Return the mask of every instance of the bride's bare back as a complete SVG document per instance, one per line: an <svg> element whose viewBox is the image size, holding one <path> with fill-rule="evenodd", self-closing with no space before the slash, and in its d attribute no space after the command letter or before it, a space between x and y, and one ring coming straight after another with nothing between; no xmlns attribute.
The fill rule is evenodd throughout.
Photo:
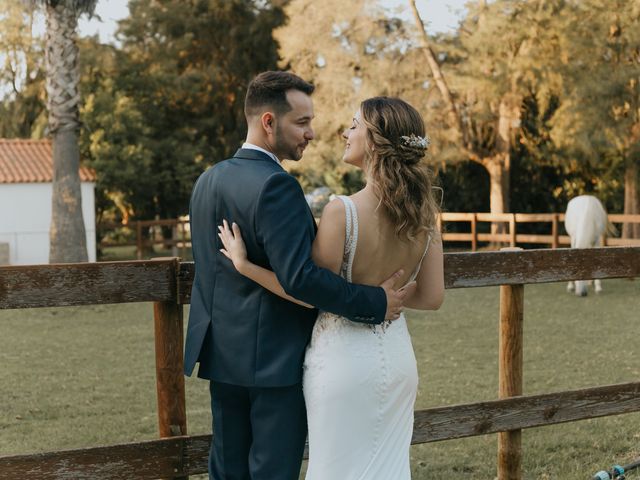
<svg viewBox="0 0 640 480"><path fill-rule="evenodd" d="M426 232L414 242L398 239L393 224L384 212L379 208L376 197L366 188L350 197L356 206L359 232L355 257L353 263L352 282L369 285L378 285L402 268L404 272L397 282L397 286L405 285L422 259L428 239ZM338 273L342 262L345 239L345 206L340 200L336 199L325 207L313 249L313 259L319 265ZM431 309L438 308L442 301L443 289L442 245L439 236L429 240L429 246L416 279L418 284L415 295L407 299L406 306L412 308Z"/></svg>
<svg viewBox="0 0 640 480"><path fill-rule="evenodd" d="M357 247L352 270L352 280L356 283L375 285L380 283L379 279L384 280L400 269L404 269L404 273L399 280L399 284L403 285L407 282L422 258L427 240L426 232L414 242L401 240L396 236L394 226L380 208L376 211L378 206L374 197L363 190L350 197L356 206L359 220L359 234Z"/></svg>

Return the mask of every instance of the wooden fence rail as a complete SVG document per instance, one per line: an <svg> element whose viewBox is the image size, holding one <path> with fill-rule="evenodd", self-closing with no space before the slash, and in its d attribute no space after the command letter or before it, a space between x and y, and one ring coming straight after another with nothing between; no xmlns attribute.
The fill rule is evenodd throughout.
<svg viewBox="0 0 640 480"><path fill-rule="evenodd" d="M453 223L469 223L469 232L447 232L447 228L443 229L443 242L470 242L472 251L477 251L478 242L503 243L513 247L523 244L534 244L547 245L553 248L570 245L569 235L560 235L560 223L564 222L565 213L550 213L546 214L536 213L527 214L523 213L505 213L501 214L483 213L466 213L442 212L439 218L440 224ZM518 224L545 223L550 224L550 230L548 234L536 234L518 233ZM604 246L640 246L640 239L615 238L607 235L604 240ZM635 223L640 223L640 215L616 214L609 214L608 219L612 224ZM495 223L507 225L506 233L479 233L478 228L479 223L495 224Z"/></svg>
<svg viewBox="0 0 640 480"><path fill-rule="evenodd" d="M5 309L150 301L154 303L159 428L162 439L145 442L33 454L0 457L0 478L75 479L126 479L179 478L206 472L210 436L187 436L182 359L183 304L189 303L194 264L171 259L145 261L0 267L0 309ZM501 349L500 398L494 401L437 407L415 412L413 443L422 443L502 432L499 443L498 479L522 479L519 438L521 429L640 411L640 382L604 386L521 397L523 285L528 284L595 278L619 278L640 276L640 247L612 247L581 250L564 249L445 254L445 288L463 288L501 285L501 304L500 325Z"/></svg>
<svg viewBox="0 0 640 480"><path fill-rule="evenodd" d="M513 247L524 244L532 244L547 245L552 248L571 245L569 236L560 234L560 224L564 222L564 213L506 213L502 214L443 212L439 218L440 225L448 223L469 223L469 232L447 232L446 227L443 232L443 242L470 242L472 252L476 251L479 242L502 243ZM154 245L161 245L166 248L171 248L174 255L185 255L190 246L189 221L184 219L168 219L164 220L148 220L134 221L127 225L110 222L101 222L98 226L98 231L103 233L127 227L135 236L130 240L114 241L99 238L99 247L122 246L136 246L137 259L142 259L145 248L152 249ZM518 225L534 223L550 224L549 234L536 234L518 233ZM607 219L614 224L640 223L640 215L616 214L609 214ZM605 240L605 246L640 246L640 239L627 239L608 236ZM503 223L508 227L505 233L480 233L477 226L482 223ZM157 233L143 234L144 229L155 233L158 227L172 227L172 237L159 239Z"/></svg>
<svg viewBox="0 0 640 480"><path fill-rule="evenodd" d="M164 248L171 248L174 255L182 254L183 258L190 247L190 235L189 220L180 219L146 220L133 221L125 225L120 223L110 222L100 222L97 226L97 230L102 238L98 238L98 244L99 248L110 247L135 246L137 259L142 259L145 249L151 251L156 244ZM129 230L128 236L132 239L114 240L105 238L108 232L115 232L119 230ZM171 227L171 236L167 238L163 237L162 227Z"/></svg>

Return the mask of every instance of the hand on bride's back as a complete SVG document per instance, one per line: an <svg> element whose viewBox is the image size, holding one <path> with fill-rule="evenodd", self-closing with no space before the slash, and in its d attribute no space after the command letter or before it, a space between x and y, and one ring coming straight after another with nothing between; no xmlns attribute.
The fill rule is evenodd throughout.
<svg viewBox="0 0 640 480"><path fill-rule="evenodd" d="M239 227L236 223L232 223L231 228L226 220L223 220L223 224L218 227L219 231L218 235L225 247L219 250L233 262L234 266L237 270L241 270L242 265L247 261L247 252Z"/></svg>
<svg viewBox="0 0 640 480"><path fill-rule="evenodd" d="M395 320L399 318L404 306L404 300L416 290L416 282L412 282L397 290L395 285L403 273L403 270L399 270L380 285L385 291L387 302L387 308L385 316L385 320Z"/></svg>

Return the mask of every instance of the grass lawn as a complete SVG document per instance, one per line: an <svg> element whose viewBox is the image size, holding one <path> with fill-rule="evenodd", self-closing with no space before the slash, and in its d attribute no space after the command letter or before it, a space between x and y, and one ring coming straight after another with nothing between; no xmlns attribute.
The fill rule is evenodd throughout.
<svg viewBox="0 0 640 480"><path fill-rule="evenodd" d="M152 304L127 304L117 305L0 311L0 455L85 447L157 438ZM603 282L604 293L581 299L565 293L564 284L525 286L524 390L526 395L639 380L640 368L637 340L640 329L640 281L611 280ZM420 388L416 408L497 399L498 287L447 291L445 305L435 313L409 312L408 316L420 373ZM640 456L640 413L527 430L523 433L524 479L588 479L597 471L616 463L625 464ZM495 479L496 435L478 437L413 446L411 451L414 479ZM205 381L187 378L187 403L189 434L210 432L208 387ZM631 473L627 479L640 479L640 474Z"/></svg>

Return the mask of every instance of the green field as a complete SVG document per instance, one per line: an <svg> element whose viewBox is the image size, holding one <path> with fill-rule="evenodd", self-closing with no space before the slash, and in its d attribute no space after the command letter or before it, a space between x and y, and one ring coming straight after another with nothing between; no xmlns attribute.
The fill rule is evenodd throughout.
<svg viewBox="0 0 640 480"><path fill-rule="evenodd" d="M117 305L0 311L0 455L15 454L128 442L157 438L152 304L127 304ZM524 394L533 394L639 380L640 368L637 340L640 329L640 281L613 280L603 281L604 293L581 299L565 293L565 284L550 284L525 287ZM448 290L443 308L436 313L408 312L408 316L420 372L420 388L416 409L497 398L498 288ZM523 433L524 473L525 479L587 479L598 470L616 463L626 464L640 455L640 414L632 414L527 430ZM412 446L413 479L495 479L496 434L479 437ZM210 432L208 387L204 381L187 378L187 401L189 434ZM628 480L640 479L640 474L629 474Z"/></svg>

